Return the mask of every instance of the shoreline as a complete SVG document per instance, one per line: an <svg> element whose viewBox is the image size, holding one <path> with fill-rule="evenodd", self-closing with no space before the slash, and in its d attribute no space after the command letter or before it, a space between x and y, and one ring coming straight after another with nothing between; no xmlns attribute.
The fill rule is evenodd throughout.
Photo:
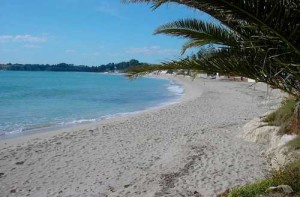
<svg viewBox="0 0 300 197"><path fill-rule="evenodd" d="M24 131L8 134L1 136L0 137L0 142L6 141L7 140L11 140L33 135L38 136L38 135L43 133L47 135L51 132L63 132L73 128L77 128L88 127L92 125L99 124L100 124L104 121L112 119L116 119L129 116L127 117L133 116L150 111L157 110L164 107L178 103L180 103L184 97L185 93L184 94L185 89L181 83L182 83L180 79L177 79L173 76L153 76L149 75L145 77L148 77L154 79L162 80L166 80L175 85L178 86L183 89L183 92L179 94L174 92L173 91L174 97L174 98L168 101L163 102L158 104L154 106L139 110L128 112L119 113L108 115L107 115L97 118L96 117L94 121L90 121L78 122L81 120L73 120L77 123L70 123L58 125L54 125L32 129L29 129ZM114 73L109 75L123 75L125 74L119 73L120 74L118 74ZM173 92L170 90L165 90L168 91ZM106 74L108 73L103 73ZM1 144L0 147L1 149Z"/></svg>
<svg viewBox="0 0 300 197"><path fill-rule="evenodd" d="M86 129L86 130L97 127L102 124L110 123L116 121L120 121L143 114L144 113L149 113L158 111L162 109L172 107L172 106L191 99L201 94L201 92L195 94L191 90L190 84L188 83L192 80L187 77L178 76L178 77L170 75L162 75L158 76L156 75L154 76L150 76L148 77L159 79L163 79L167 80L172 81L179 85L183 88L183 92L180 97L170 102L162 103L160 105L148 108L148 109L138 111L130 112L123 116L115 116L110 118L99 120L93 122L64 126L61 128L59 127L40 129L36 131L25 133L17 136L5 138L0 138L0 149L9 146L15 145L26 142L30 140L40 139L54 137L57 135L74 131Z"/></svg>
<svg viewBox="0 0 300 197"><path fill-rule="evenodd" d="M266 159L260 153L265 147L241 140L238 136L241 132L244 125L255 117L262 115L280 102L278 94L274 91L267 103L265 88L259 86L254 90L249 88L249 83L198 79L192 80L188 78L179 77L185 89L185 93L182 97L181 102L131 116L110 119L95 124L59 131L22 138L1 143L0 150L0 173L3 173L0 182L0 195L5 196L94 196L168 196L189 195L197 192L205 196L214 196L230 187L241 185L263 178L266 172L267 166ZM13 195L10 191L16 191Z"/></svg>
<svg viewBox="0 0 300 197"><path fill-rule="evenodd" d="M192 93L191 88L189 82L192 80L187 77L178 76L178 77L170 75L162 75L158 76L156 75L154 76L148 76L151 78L168 80L175 83L175 84L179 85L183 88L183 92L180 97L169 102L163 103L157 106L151 107L147 109L138 111L130 112L126 113L126 115L117 116L113 116L113 117L86 123L62 126L63 127L57 127L34 130L31 132L26 133L11 137L4 138L0 138L0 149L1 149L7 146L15 145L26 142L30 140L53 137L60 134L67 132L71 132L84 129L88 129L96 127L102 124L110 123L114 121L122 120L128 118L134 117L144 113L149 113L157 111L161 109L167 108L182 102L192 99L200 93L196 94Z"/></svg>

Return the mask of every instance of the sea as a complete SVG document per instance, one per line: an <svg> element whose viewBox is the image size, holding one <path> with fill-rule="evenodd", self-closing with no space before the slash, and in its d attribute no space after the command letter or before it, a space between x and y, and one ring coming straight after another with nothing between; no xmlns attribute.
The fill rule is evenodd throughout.
<svg viewBox="0 0 300 197"><path fill-rule="evenodd" d="M0 71L0 139L6 138L10 138L30 133L72 126L79 124L95 122L119 116L123 116L176 102L178 101L183 93L182 87L173 81L157 78L143 77L133 80L129 80L125 75L73 72L32 72L10 71Z"/></svg>

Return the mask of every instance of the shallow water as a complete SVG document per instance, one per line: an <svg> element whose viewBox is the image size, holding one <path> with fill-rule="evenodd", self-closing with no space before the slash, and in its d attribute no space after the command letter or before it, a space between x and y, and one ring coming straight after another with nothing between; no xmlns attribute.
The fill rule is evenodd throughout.
<svg viewBox="0 0 300 197"><path fill-rule="evenodd" d="M114 75L94 73L82 73L50 72L29 72L7 71L0 71L0 137L13 136L33 130L57 126L65 126L96 121L107 118L147 109L153 107L172 102L179 98L183 91L181 87L168 80L147 78L140 78L136 80L129 80L125 77L121 75Z"/></svg>

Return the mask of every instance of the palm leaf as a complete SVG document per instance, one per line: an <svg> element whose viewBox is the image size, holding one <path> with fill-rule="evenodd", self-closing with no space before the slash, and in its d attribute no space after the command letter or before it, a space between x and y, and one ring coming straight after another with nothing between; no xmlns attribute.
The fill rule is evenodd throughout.
<svg viewBox="0 0 300 197"><path fill-rule="evenodd" d="M183 55L186 51L186 50L190 48L199 47L213 43L215 42L212 40L202 39L200 40L190 40L183 45L182 47L181 54Z"/></svg>
<svg viewBox="0 0 300 197"><path fill-rule="evenodd" d="M189 58L182 59L177 61L164 62L160 65L145 66L137 67L130 69L129 74L132 77L136 77L150 73L154 71L173 70L190 70L203 72L210 73L221 73L225 75L242 76L254 79L259 82L264 82L276 87L286 92L299 98L300 96L299 90L300 88L300 81L292 75L288 76L289 70L285 70L282 66L281 70L277 69L279 67L274 67L273 62L267 62L265 66L262 67L260 63L264 57L263 53L259 56L253 56L253 53L249 52L243 56L239 55L245 52L228 49L222 49L220 50L216 50L215 52L204 55L195 55Z"/></svg>
<svg viewBox="0 0 300 197"><path fill-rule="evenodd" d="M216 44L232 46L239 46L238 40L240 39L237 34L222 26L209 23L194 19L183 19L185 20L180 20L163 25L156 29L155 34L164 34L186 38L190 39L187 44L183 45L183 52L188 48L197 46L198 47L208 44Z"/></svg>

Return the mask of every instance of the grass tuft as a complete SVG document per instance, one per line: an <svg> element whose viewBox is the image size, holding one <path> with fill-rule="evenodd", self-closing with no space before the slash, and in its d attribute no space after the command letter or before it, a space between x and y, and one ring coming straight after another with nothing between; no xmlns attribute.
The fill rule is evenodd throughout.
<svg viewBox="0 0 300 197"><path fill-rule="evenodd" d="M290 149L290 151L296 150L300 150L300 136L298 136L298 137L288 143L288 145Z"/></svg>
<svg viewBox="0 0 300 197"><path fill-rule="evenodd" d="M291 126L291 120L293 116L296 104L295 100L291 98L290 98L283 101L281 107L279 108L275 111L264 118L264 121L269 123L269 125L278 126L282 127L280 131L283 133L292 133Z"/></svg>
<svg viewBox="0 0 300 197"><path fill-rule="evenodd" d="M272 179L275 185L283 185L283 184L291 186L295 192L300 192L300 160L297 161L292 163L273 172L272 175Z"/></svg>
<svg viewBox="0 0 300 197"><path fill-rule="evenodd" d="M269 187L283 185L287 185L291 186L295 193L299 193L300 191L300 160L283 167L278 170L275 170L271 173L270 178L251 184L246 185L238 188L234 188L228 195L228 197L249 197L258 196L265 193L265 192Z"/></svg>
<svg viewBox="0 0 300 197"><path fill-rule="evenodd" d="M265 192L269 187L273 186L273 184L272 180L268 179L261 181L256 183L250 184L237 188L233 189L229 194L228 197L250 197L257 196Z"/></svg>

